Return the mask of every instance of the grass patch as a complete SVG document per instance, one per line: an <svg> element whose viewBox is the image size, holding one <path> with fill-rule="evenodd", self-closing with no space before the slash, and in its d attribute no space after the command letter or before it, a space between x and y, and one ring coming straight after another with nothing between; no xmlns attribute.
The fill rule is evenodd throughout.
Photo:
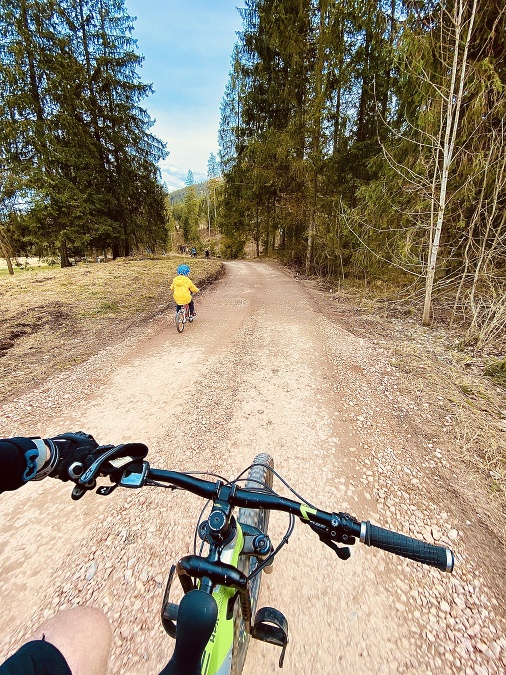
<svg viewBox="0 0 506 675"><path fill-rule="evenodd" d="M89 317L103 315L117 314L120 310L120 305L116 302L105 301L107 302L101 302L98 307L82 313L81 316L87 316Z"/></svg>
<svg viewBox="0 0 506 675"><path fill-rule="evenodd" d="M501 360L493 360L486 366L484 370L484 374L492 378L497 382L506 388L506 358L505 358Z"/></svg>
<svg viewBox="0 0 506 675"><path fill-rule="evenodd" d="M54 269L54 267L47 265L40 265L42 266L32 267L30 266L26 267L22 267L14 266L13 269L14 275L27 275L25 274L30 273L42 271L46 271L50 269ZM13 275L10 275L7 267L0 266L0 277L12 277Z"/></svg>
<svg viewBox="0 0 506 675"><path fill-rule="evenodd" d="M475 393L473 388L470 386L466 384L459 384L458 386L461 392L466 396L470 397L474 397Z"/></svg>
<svg viewBox="0 0 506 675"><path fill-rule="evenodd" d="M129 326L141 324L161 312L173 309L174 305L170 286L178 265L188 263L192 269L191 278L200 289L223 273L223 264L220 260L190 259L175 254L161 258L125 258L103 264L81 263L70 268L31 268L28 274L25 269L14 275L0 274L0 305L2 309L2 321L0 325L0 361L3 373L0 383L0 398L4 400L26 386L27 378L35 382L84 360L104 346L119 338ZM21 364L24 376L22 383L18 375Z"/></svg>

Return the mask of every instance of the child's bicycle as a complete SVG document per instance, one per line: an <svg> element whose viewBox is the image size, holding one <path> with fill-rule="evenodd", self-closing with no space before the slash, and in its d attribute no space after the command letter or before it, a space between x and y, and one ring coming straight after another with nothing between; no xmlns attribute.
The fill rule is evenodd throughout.
<svg viewBox="0 0 506 675"><path fill-rule="evenodd" d="M175 318L175 323L178 333L183 332L184 328L186 322L193 322L193 317L190 313L189 304L186 304L180 308L176 313Z"/></svg>
<svg viewBox="0 0 506 675"><path fill-rule="evenodd" d="M313 530L323 544L331 548L342 561L350 557L350 547L358 539L363 543L449 572L453 571L454 555L448 548L433 545L373 525L368 521L360 522L348 513L330 513L320 510L303 499L274 471L272 458L266 454L257 455L252 465L232 482L211 473L215 480L208 481L186 473L154 469L145 461L133 462L126 445L124 458L121 446L104 446L104 453L83 473L77 464L70 467L69 474L76 483L71 496L77 499L96 487L96 476L108 474L113 485L98 487L97 494L108 495L118 486L137 488L148 486L187 490L207 500L211 505L207 519L202 520L204 509L196 526L193 555L183 556L170 571L161 609L161 619L166 632L176 640L173 656L159 675L241 675L250 637L281 647L279 663L281 668L288 642L288 627L286 619L280 611L271 607L257 608L262 571L271 566L276 555L287 542L293 530L296 516ZM286 533L275 549L268 535L269 510L285 511L290 519ZM277 495L272 488L273 475L277 476L300 502ZM179 605L170 601L172 584L176 574L184 593ZM233 516L234 507L239 507L237 518Z"/></svg>

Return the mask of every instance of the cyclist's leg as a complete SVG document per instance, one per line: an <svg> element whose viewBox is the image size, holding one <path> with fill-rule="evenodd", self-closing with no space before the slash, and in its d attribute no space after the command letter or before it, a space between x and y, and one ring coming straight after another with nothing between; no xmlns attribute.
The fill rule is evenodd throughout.
<svg viewBox="0 0 506 675"><path fill-rule="evenodd" d="M112 638L112 634L109 622L105 615L100 609L93 607L81 606L59 612L39 626L31 637L29 641L44 640L55 646L64 657L73 675L105 675Z"/></svg>
<svg viewBox="0 0 506 675"><path fill-rule="evenodd" d="M191 316L195 315L195 311L193 298L189 303L189 308L190 316Z"/></svg>

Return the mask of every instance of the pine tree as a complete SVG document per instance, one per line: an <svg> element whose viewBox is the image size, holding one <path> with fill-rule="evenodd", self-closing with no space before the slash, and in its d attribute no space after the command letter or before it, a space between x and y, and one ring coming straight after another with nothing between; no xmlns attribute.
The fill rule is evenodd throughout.
<svg viewBox="0 0 506 675"><path fill-rule="evenodd" d="M164 145L148 132L152 122L138 103L152 90L139 81L136 71L142 60L135 52L135 43L131 37L132 21L125 11L122 0L64 0L48 3L37 0L0 0L2 41L0 64L0 88L6 94L1 110L4 131L0 135L2 154L9 170L22 177L25 217L32 225L34 237L60 246L62 264L68 264L66 246L112 246L114 251L128 254L131 244L141 242L143 227L153 236L153 217L157 220L162 238L165 219L164 199L158 181L157 161L166 155Z"/></svg>

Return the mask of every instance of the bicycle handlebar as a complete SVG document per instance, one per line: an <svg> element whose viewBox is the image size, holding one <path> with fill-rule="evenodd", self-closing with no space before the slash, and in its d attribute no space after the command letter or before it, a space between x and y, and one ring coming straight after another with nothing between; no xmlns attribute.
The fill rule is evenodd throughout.
<svg viewBox="0 0 506 675"><path fill-rule="evenodd" d="M405 535L376 526L367 521L361 523L360 541L369 546L373 546L392 553L411 559L415 561L435 567L446 572L452 572L454 564L454 557L452 551L444 547L438 546L409 537Z"/></svg>
<svg viewBox="0 0 506 675"><path fill-rule="evenodd" d="M355 536L363 543L436 568L446 572L452 572L454 565L454 556L450 549L425 542L373 525L368 521L359 522L347 513L330 513L310 507L306 504L285 498L273 493L267 493L250 489L240 488L234 484L228 485L219 480L214 482L198 478L179 472L148 468L145 482L151 480L158 481L174 485L207 499L224 499L233 506L251 508L262 508L290 513L298 517L304 522L313 526L322 540L351 544L355 543Z"/></svg>

